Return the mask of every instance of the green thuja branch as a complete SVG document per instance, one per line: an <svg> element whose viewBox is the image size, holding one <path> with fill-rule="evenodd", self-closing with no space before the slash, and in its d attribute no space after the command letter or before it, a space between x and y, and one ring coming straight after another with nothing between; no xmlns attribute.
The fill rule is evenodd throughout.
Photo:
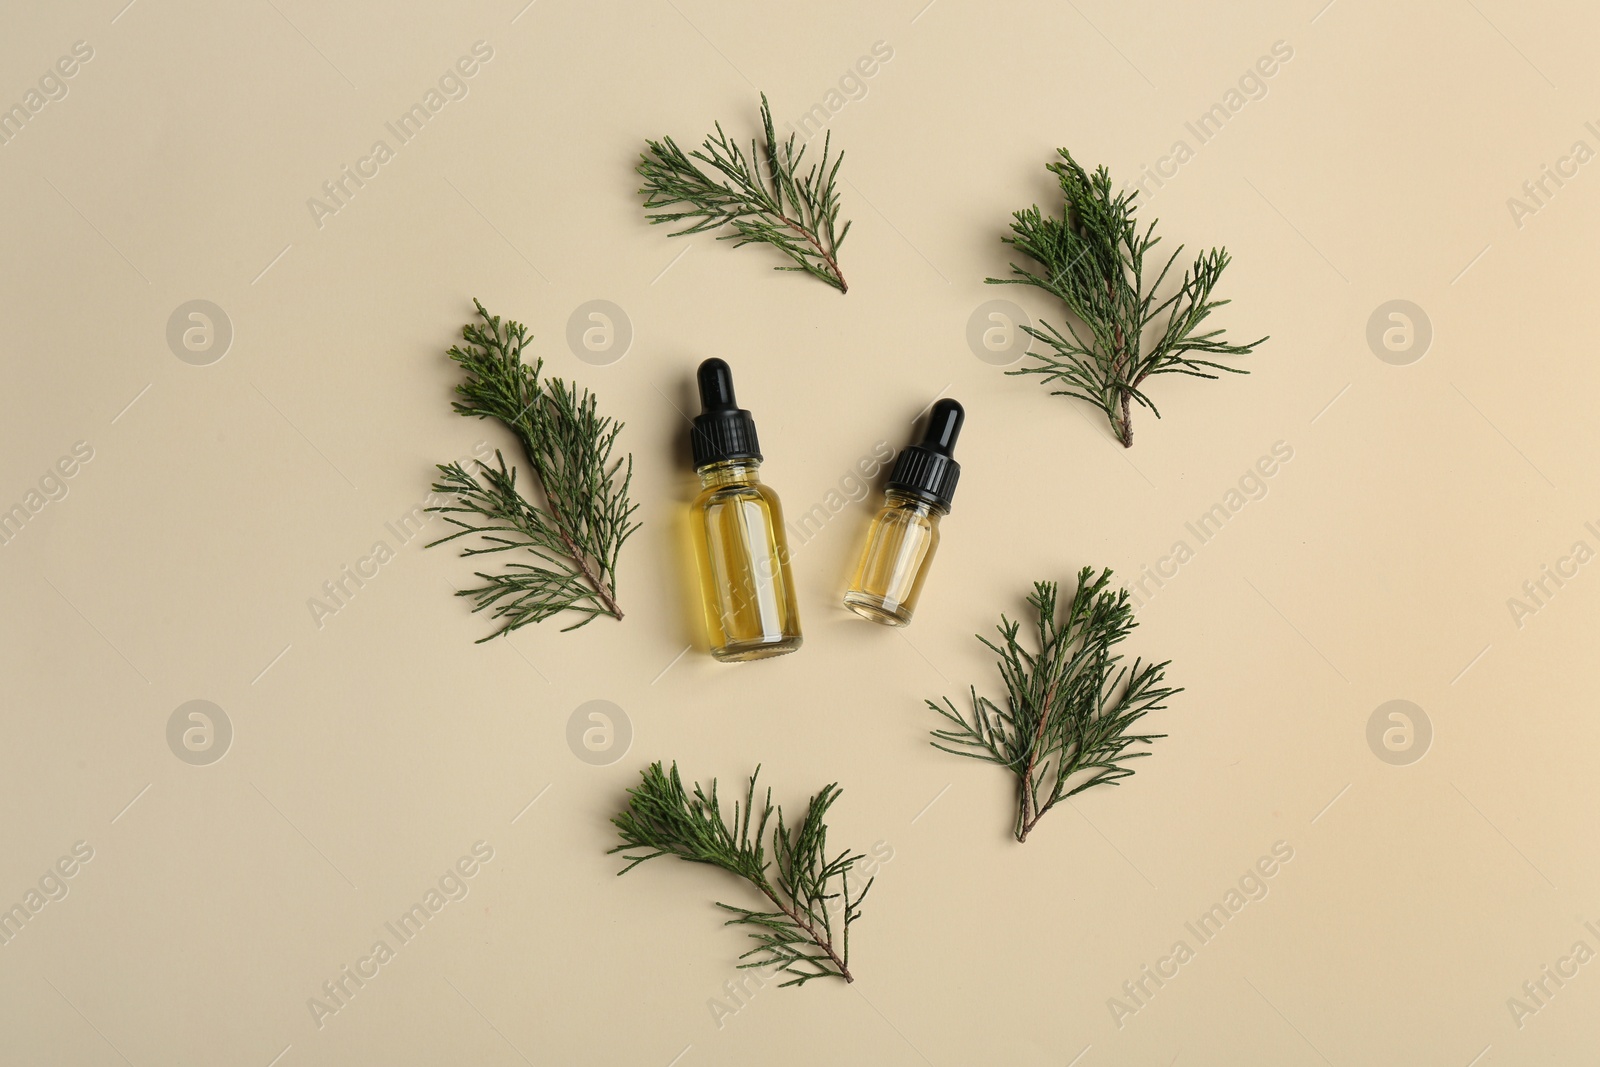
<svg viewBox="0 0 1600 1067"><path fill-rule="evenodd" d="M700 148L686 154L670 137L648 141L635 170L645 179L640 190L650 223L686 224L671 236L697 233L729 226L732 231L717 237L739 246L761 242L777 248L794 263L774 269L806 272L845 293L848 289L836 259L851 225L838 226L840 203L836 177L844 153L830 159L831 134L826 135L820 162L804 169L805 146L796 151L794 133L785 142L778 142L765 94L760 97L764 142L752 141L748 156L717 124Z"/></svg>
<svg viewBox="0 0 1600 1067"><path fill-rule="evenodd" d="M501 626L482 641L567 612L578 616L565 630L584 625L600 615L623 618L616 599L616 568L621 547L640 524L631 520L637 508L629 499L633 457L611 458L622 424L598 414L596 398L558 378L541 378L542 359L529 366L521 359L528 335L521 322L503 321L474 300L481 321L463 327L464 345L453 346L448 353L466 372L466 380L457 386L454 410L461 415L498 420L518 438L531 465L531 497L518 490L517 474L497 449L495 467L479 462L473 472L458 463L438 466L440 477L432 489L450 502L427 509L442 515L455 530L429 546L476 534L479 541L462 551L463 557L512 552L513 557L498 574L476 573L482 584L458 593L476 600L474 611L488 610Z"/></svg>
<svg viewBox="0 0 1600 1067"><path fill-rule="evenodd" d="M961 712L949 698L926 704L951 724L933 732L934 748L1002 765L1018 778L1018 805L1013 829L1017 840L1023 842L1043 815L1059 802L1099 784L1115 784L1135 772L1128 762L1149 752L1127 750L1135 744L1147 745L1162 736L1132 732L1146 713L1164 708L1166 699L1180 691L1162 686L1167 662L1125 664L1113 650L1136 626L1126 589L1109 590L1110 569L1095 577L1091 567L1080 570L1077 589L1069 602L1059 605L1057 583L1037 582L1027 602L1036 610L1036 651L1029 651L1020 639L1021 624L1002 615L998 642L978 637L999 658L998 667L1006 692L1001 704L970 690L971 713Z"/></svg>
<svg viewBox="0 0 1600 1067"><path fill-rule="evenodd" d="M697 784L688 792L674 763L669 773L657 761L641 773L641 783L629 791L628 808L613 818L623 843L608 851L628 853L621 875L662 854L716 866L750 883L770 903L773 910L755 910L718 902L717 906L734 915L724 924L744 926L756 944L741 956L741 968L774 968L790 976L781 986L800 985L817 978L836 977L853 982L849 967L849 927L862 916L861 906L873 879L853 893L849 874L863 855L845 851L829 856L825 815L842 791L833 783L812 796L804 820L792 827L772 802L770 788L758 804L756 783L760 767L750 778L742 810L737 800L728 819L721 810L715 778L708 793ZM766 846L770 826L771 852Z"/></svg>
<svg viewBox="0 0 1600 1067"><path fill-rule="evenodd" d="M1046 215L1036 206L1015 213L1007 243L1043 267L1041 273L1012 264L1013 278L985 280L990 284L1035 285L1061 300L1066 310L1065 332L1046 322L1024 329L1046 348L1032 357L1039 363L1007 373L1040 376L1044 384L1063 386L1052 393L1085 400L1103 410L1121 444L1132 446L1131 408L1136 404L1160 416L1143 383L1157 374L1182 374L1215 380L1220 372L1248 373L1203 357L1247 354L1268 338L1237 345L1223 341L1223 329L1203 329L1212 312L1230 302L1211 296L1230 260L1225 248L1203 252L1186 268L1176 290L1163 298L1158 295L1183 249L1180 245L1150 278L1144 258L1162 240L1154 235L1155 221L1142 228L1134 218L1136 190L1115 193L1104 165L1091 175L1063 148L1047 168L1056 176L1063 198L1063 218Z"/></svg>

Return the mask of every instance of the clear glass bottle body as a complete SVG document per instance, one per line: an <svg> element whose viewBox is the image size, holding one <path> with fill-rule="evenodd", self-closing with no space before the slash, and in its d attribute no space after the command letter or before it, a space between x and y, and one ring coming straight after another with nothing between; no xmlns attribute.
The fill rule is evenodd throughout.
<svg viewBox="0 0 1600 1067"><path fill-rule="evenodd" d="M703 489L692 504L691 525L711 654L720 661L752 660L789 653L800 647L802 639L780 504L777 495L759 479L759 461L745 459L714 462L698 469Z"/></svg>
<svg viewBox="0 0 1600 1067"><path fill-rule="evenodd" d="M891 626L904 626L910 622L939 541L939 522L949 509L918 497L890 489L872 525L852 583L843 600L846 606L862 617Z"/></svg>

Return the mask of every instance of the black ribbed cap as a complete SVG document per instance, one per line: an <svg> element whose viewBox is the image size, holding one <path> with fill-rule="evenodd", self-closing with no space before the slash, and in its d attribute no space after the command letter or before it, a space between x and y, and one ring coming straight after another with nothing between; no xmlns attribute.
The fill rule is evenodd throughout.
<svg viewBox="0 0 1600 1067"><path fill-rule="evenodd" d="M749 411L737 407L730 368L721 358L711 358L702 362L696 374L703 412L694 419L691 434L693 462L696 469L721 461L740 459L762 460L754 421Z"/></svg>
<svg viewBox="0 0 1600 1067"><path fill-rule="evenodd" d="M897 460L886 488L914 495L949 510L960 474L960 464L953 459L953 450L964 423L964 409L956 400L944 399L933 404L921 441L903 450Z"/></svg>

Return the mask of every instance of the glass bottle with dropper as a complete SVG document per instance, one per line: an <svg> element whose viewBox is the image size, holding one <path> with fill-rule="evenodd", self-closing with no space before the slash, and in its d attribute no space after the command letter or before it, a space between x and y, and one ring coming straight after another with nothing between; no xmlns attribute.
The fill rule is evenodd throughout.
<svg viewBox="0 0 1600 1067"><path fill-rule="evenodd" d="M939 541L939 521L949 512L961 468L952 455L965 418L961 404L946 398L933 404L921 441L905 449L898 458L887 483L884 504L874 520L844 604L859 616L890 626L905 626L911 621Z"/></svg>
<svg viewBox="0 0 1600 1067"><path fill-rule="evenodd" d="M711 654L720 661L744 661L781 655L799 649L802 639L780 505L777 495L758 478L762 457L751 412L737 407L730 369L725 360L706 359L696 372L703 413L694 419L691 436L694 465L703 489L692 504L691 524Z"/></svg>

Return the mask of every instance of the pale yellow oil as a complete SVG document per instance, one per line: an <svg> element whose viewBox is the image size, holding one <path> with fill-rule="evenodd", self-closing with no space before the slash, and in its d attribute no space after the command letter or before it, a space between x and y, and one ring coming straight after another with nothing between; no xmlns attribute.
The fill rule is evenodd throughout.
<svg viewBox="0 0 1600 1067"><path fill-rule="evenodd" d="M873 522L851 585L843 600L846 606L862 617L891 626L905 626L911 621L939 541L939 522L946 509L892 489L886 493L884 505Z"/></svg>
<svg viewBox="0 0 1600 1067"><path fill-rule="evenodd" d="M711 654L720 661L744 661L780 655L799 649L802 638L778 495L758 479L759 463L741 460L710 464L698 470L703 489L692 505L691 526L698 562L703 603Z"/></svg>

